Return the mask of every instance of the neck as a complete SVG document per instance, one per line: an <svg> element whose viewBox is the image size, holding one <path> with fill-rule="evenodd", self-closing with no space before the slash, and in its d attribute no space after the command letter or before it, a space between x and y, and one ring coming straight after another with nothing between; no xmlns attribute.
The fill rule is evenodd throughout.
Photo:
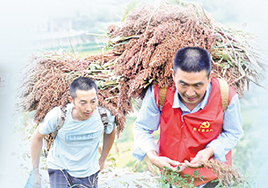
<svg viewBox="0 0 268 188"><path fill-rule="evenodd" d="M191 111L198 105L196 104L190 104L186 103L183 101L182 103Z"/></svg>
<svg viewBox="0 0 268 188"><path fill-rule="evenodd" d="M178 94L181 101L187 108L191 111L204 99L205 95L197 102L195 103L188 103L183 100L180 96L179 94Z"/></svg>
<svg viewBox="0 0 268 188"><path fill-rule="evenodd" d="M80 120L77 116L77 112L74 106L71 113L73 119L76 121L80 121Z"/></svg>

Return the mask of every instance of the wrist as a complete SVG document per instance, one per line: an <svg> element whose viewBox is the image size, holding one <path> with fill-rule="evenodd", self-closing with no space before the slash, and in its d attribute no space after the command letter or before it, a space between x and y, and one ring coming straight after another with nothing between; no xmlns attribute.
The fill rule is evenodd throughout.
<svg viewBox="0 0 268 188"><path fill-rule="evenodd" d="M34 174L39 174L39 168L38 167L34 167L32 171Z"/></svg>
<svg viewBox="0 0 268 188"><path fill-rule="evenodd" d="M102 156L99 158L99 162L103 162L107 159L106 158Z"/></svg>
<svg viewBox="0 0 268 188"><path fill-rule="evenodd" d="M158 156L156 153L156 151L152 150L150 151L148 151L147 154L148 157L151 162L154 163Z"/></svg>
<svg viewBox="0 0 268 188"><path fill-rule="evenodd" d="M213 157L214 153L214 151L212 147L209 146L206 148L209 158Z"/></svg>

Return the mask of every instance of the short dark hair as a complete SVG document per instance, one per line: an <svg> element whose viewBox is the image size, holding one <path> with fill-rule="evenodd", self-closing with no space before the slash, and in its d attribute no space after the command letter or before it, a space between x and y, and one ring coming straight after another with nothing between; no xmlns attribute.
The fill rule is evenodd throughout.
<svg viewBox="0 0 268 188"><path fill-rule="evenodd" d="M92 89L93 87L96 91L97 94L97 86L95 82L90 78L86 77L79 77L75 79L74 79L70 85L70 95L73 99L77 97L76 95L76 91L78 90L82 90L86 91Z"/></svg>
<svg viewBox="0 0 268 188"><path fill-rule="evenodd" d="M178 50L175 56L173 64L173 70L175 75L177 70L179 67L182 71L189 72L199 72L203 70L206 70L207 74L208 77L211 71L211 62L210 55L205 49L197 47L186 47Z"/></svg>

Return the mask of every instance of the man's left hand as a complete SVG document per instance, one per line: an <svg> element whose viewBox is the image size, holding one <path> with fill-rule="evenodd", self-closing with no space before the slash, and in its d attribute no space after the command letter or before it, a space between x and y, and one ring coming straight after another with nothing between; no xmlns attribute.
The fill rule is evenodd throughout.
<svg viewBox="0 0 268 188"><path fill-rule="evenodd" d="M189 162L190 161L185 160L185 165L186 163L187 167L192 168L199 168L203 167L203 162L207 162L209 159L209 158L213 156L214 152L212 148L210 147L208 147L204 149L199 151L195 157Z"/></svg>

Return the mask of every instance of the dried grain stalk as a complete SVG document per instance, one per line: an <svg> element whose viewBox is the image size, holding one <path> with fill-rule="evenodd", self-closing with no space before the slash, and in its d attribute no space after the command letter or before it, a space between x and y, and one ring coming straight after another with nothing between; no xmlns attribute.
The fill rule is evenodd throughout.
<svg viewBox="0 0 268 188"><path fill-rule="evenodd" d="M235 168L224 163L214 159L210 159L209 161L203 162L199 162L200 165L204 167L204 168L211 169L213 172L217 177L218 178L212 181L219 181L219 185L217 187L219 186L230 187L234 185L237 186L246 185L247 183L245 179L239 171ZM160 184L161 182L165 185L167 181L172 185L175 185L175 187L194 187L193 184L194 180L202 180L203 182L203 176L199 174L199 169L197 169L192 173L194 174L185 175L185 173L182 177L178 171L180 169L178 166L177 171L175 171L166 167L163 168L161 177L159 178Z"/></svg>
<svg viewBox="0 0 268 188"><path fill-rule="evenodd" d="M236 89L240 97L242 98L245 84L249 81L258 82L264 68L255 49L250 44L246 34L229 29L225 29L222 25L214 21L212 18L203 8L192 3L181 3L175 5L167 4L160 4L157 6L150 4L142 4L131 11L123 22L117 25L111 25L108 29L108 39L107 44L111 49L111 51L103 54L95 55L89 55L82 58L78 58L71 54L59 54L51 52L35 56L28 67L26 76L23 83L23 90L20 95L23 100L21 106L27 110L36 110L35 121L42 121L46 112L57 105L63 105L68 103L68 90L69 85L73 79L79 76L87 76L93 78L99 86L99 98L100 104L110 110L112 114L116 116L117 129L119 134L123 130L125 121L124 117L132 110L131 98L143 98L144 95L149 85L158 84L161 86L174 86L173 80L170 70L176 51L182 47L191 46L196 46L204 48L210 52L212 60L212 68L214 76L223 78Z"/></svg>
<svg viewBox="0 0 268 188"><path fill-rule="evenodd" d="M212 60L212 65L215 77L223 78L236 89L241 98L245 87L245 83L250 81L257 82L260 80L264 67L255 51L257 50L250 46L248 36L244 33L229 29L225 29L222 25L214 21L212 18L202 7L192 3L180 3L179 5L161 4L157 6L150 4L143 4L129 13L126 19L119 25L113 25L108 28L112 40L108 43L114 45L113 52L121 55L116 64L115 69L115 73L123 76L126 83L121 85L121 89L128 92L127 94L132 97L143 96L146 89L151 83L156 83L162 86L169 86L173 85L170 70L172 66L173 58L177 50L183 47L190 46L196 46L205 48L210 52ZM135 38L130 37L135 35Z"/></svg>
<svg viewBox="0 0 268 188"><path fill-rule="evenodd" d="M44 118L48 111L57 106L63 106L67 104L69 95L69 85L74 79L80 76L90 77L90 78L94 79L97 84L99 89L98 96L100 105L110 110L111 114L115 116L115 121L118 131L118 135L123 129L125 121L125 116L118 112L117 107L119 91L118 88L118 77L114 76L113 70L113 66L110 62L114 56L108 53L103 55L93 55L82 58L78 58L68 53L59 54L55 52L47 52L43 54L34 55L30 63L27 67L25 77L23 78L20 96L22 100L20 104L21 109L29 111L35 110L35 114L34 118L36 122L41 122Z"/></svg>
<svg viewBox="0 0 268 188"><path fill-rule="evenodd" d="M220 160L211 159L210 161L200 163L205 167L212 170L217 176L220 183L222 185L225 187L229 187L230 186L234 183L237 185L239 185L245 183L245 179L239 171L235 168L219 161Z"/></svg>

